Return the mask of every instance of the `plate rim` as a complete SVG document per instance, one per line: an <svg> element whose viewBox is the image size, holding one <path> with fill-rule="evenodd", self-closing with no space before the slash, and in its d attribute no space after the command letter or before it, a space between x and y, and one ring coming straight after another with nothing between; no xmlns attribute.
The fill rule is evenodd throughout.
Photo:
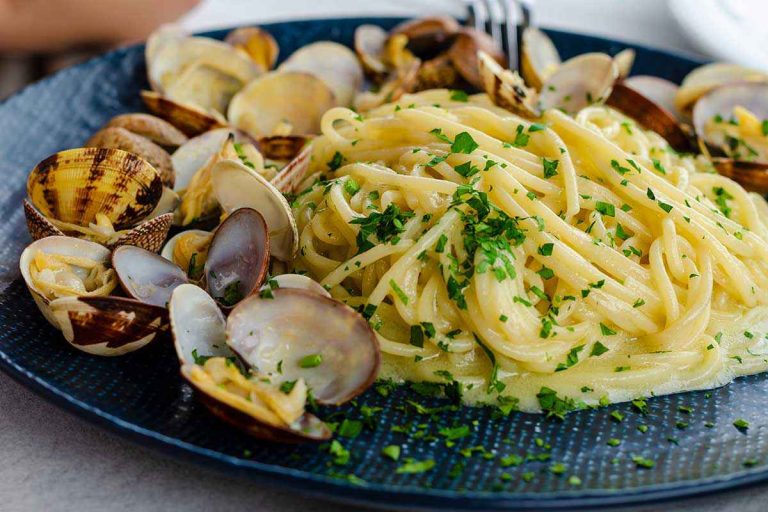
<svg viewBox="0 0 768 512"><path fill-rule="evenodd" d="M723 491L739 489L768 481L768 466L680 482L649 485L632 489L559 491L519 493L506 492L443 490L369 482L362 486L316 473L236 457L195 445L134 424L75 398L18 364L0 349L0 370L20 384L52 404L79 418L152 451L228 475L273 484L283 489L295 489L301 484L301 494L321 497L329 501L362 505L369 507L430 510L438 509L461 510L540 510L544 507L561 510L590 509L666 502L683 498L704 496ZM678 60L701 64L702 60L692 55L614 39L569 31L544 29L550 33L636 48L651 53L660 53ZM84 68L101 59L112 58L136 49L140 44L120 48L95 57L78 65L67 68L26 87L0 102L0 108L45 86L55 76ZM259 25L267 28L285 24L320 23L331 24L338 21L379 22L403 21L402 17L352 17L284 20ZM219 36L232 28L205 31L200 35Z"/></svg>

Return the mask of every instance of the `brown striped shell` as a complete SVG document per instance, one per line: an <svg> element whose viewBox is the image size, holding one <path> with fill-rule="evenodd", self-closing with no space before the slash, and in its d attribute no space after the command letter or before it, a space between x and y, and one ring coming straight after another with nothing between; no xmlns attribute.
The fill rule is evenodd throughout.
<svg viewBox="0 0 768 512"><path fill-rule="evenodd" d="M167 121L186 135L190 137L196 136L213 129L226 127L226 121L213 116L202 109L191 105L182 104L167 98L156 92L148 91L141 91L141 97L146 107L151 113Z"/></svg>
<svg viewBox="0 0 768 512"><path fill-rule="evenodd" d="M60 152L46 158L33 169L28 178L27 190L30 203L45 217L63 222L85 226L94 221L98 213L104 214L118 230L132 227L144 219L154 210L162 195L163 185L159 174L148 162L130 153L121 150L101 148L79 148Z"/></svg>
<svg viewBox="0 0 768 512"><path fill-rule="evenodd" d="M287 161L295 159L310 140L310 137L295 135L275 135L258 138L258 149L267 160Z"/></svg>
<svg viewBox="0 0 768 512"><path fill-rule="evenodd" d="M115 126L103 128L97 132L85 143L85 147L108 148L120 149L136 155L147 161L159 172L164 185L173 187L175 177L170 154L161 147L145 137L135 134L124 128Z"/></svg>

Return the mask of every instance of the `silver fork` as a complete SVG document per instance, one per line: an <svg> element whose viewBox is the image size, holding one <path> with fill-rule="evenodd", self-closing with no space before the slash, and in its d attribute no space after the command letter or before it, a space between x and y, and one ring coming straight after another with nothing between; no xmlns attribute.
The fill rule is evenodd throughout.
<svg viewBox="0 0 768 512"><path fill-rule="evenodd" d="M515 70L519 69L520 55L520 40L523 30L531 24L532 0L464 0L469 14L467 22L478 31L488 33L496 44L507 56L509 69Z"/></svg>

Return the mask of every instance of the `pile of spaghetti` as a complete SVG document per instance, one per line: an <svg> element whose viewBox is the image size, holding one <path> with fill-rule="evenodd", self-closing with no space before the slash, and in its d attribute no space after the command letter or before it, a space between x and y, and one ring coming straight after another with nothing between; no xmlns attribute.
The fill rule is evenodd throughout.
<svg viewBox="0 0 768 512"><path fill-rule="evenodd" d="M314 142L311 174L292 204L300 232L300 254L295 265L368 318L378 334L385 362L382 376L399 380L435 382L461 390L465 403L512 404L525 411L564 409L721 385L740 375L768 370L768 307L768 207L763 199L716 173L705 156L678 155L659 137L605 106L590 106L572 117L552 109L534 123L492 105L485 94L470 96L455 91L433 90L403 97L363 115L339 107L325 113L321 136Z"/></svg>

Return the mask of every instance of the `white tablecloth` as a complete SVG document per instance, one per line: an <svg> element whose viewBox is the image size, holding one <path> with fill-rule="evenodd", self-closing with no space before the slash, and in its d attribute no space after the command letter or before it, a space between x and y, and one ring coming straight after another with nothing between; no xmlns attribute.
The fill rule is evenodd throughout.
<svg viewBox="0 0 768 512"><path fill-rule="evenodd" d="M105 432L45 402L4 375L0 377L0 512L55 511L101 512L114 511L149 512L153 511L322 512L358 509L327 503L221 475L207 469L169 459ZM681 51L693 49L677 31L662 0L539 0L536 21L545 26L595 33ZM194 29L303 17L328 17L358 14L381 14L415 16L432 12L437 5L447 12L459 13L458 2L417 0L379 0L375 2L352 0L208 0L184 20L185 25ZM768 487L750 489L670 505L642 507L642 511L765 512L768 501Z"/></svg>

